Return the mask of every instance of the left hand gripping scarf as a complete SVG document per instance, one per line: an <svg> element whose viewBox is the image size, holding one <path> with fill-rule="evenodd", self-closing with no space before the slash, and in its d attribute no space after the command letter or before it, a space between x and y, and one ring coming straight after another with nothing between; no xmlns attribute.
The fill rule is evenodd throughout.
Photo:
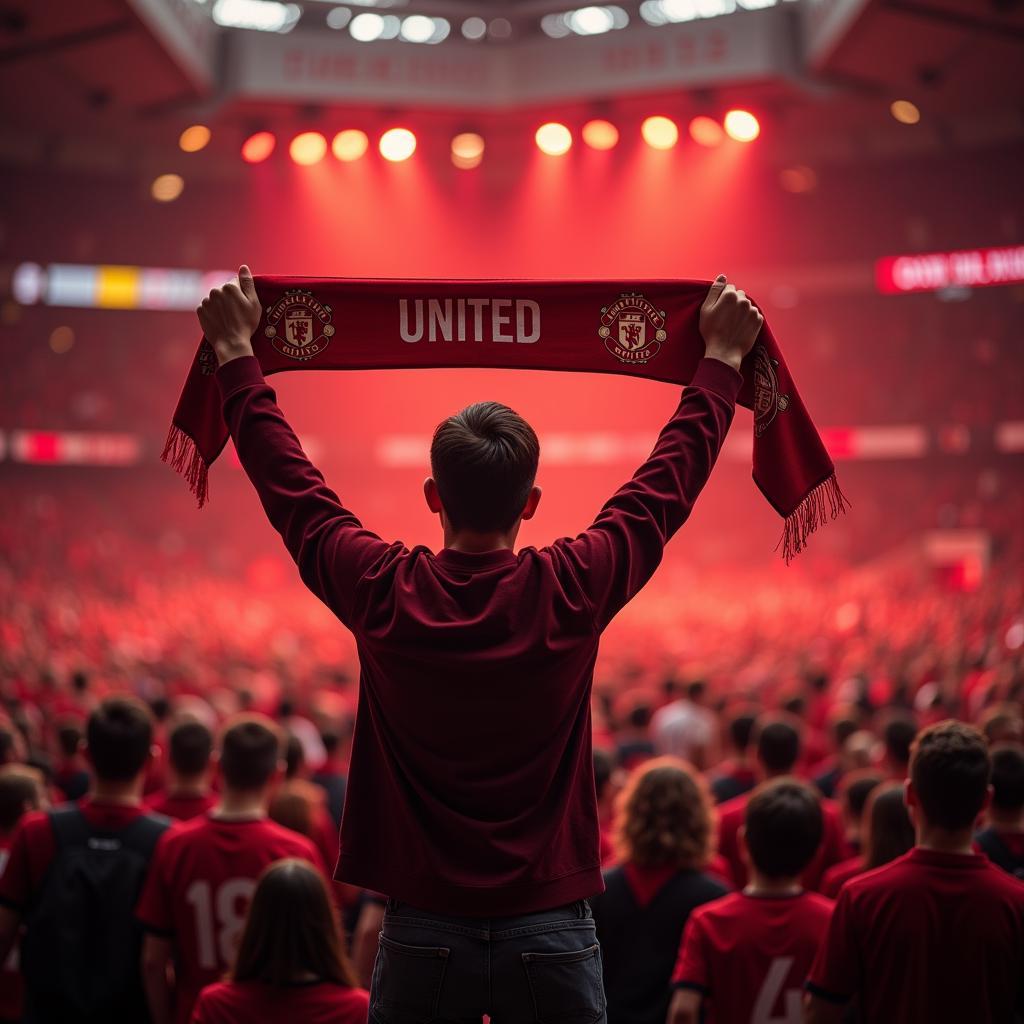
<svg viewBox="0 0 1024 1024"><path fill-rule="evenodd" d="M257 276L254 283L264 312L251 344L265 374L294 370L399 369L440 367L530 369L624 374L681 385L689 384L706 348L699 330L699 312L711 282L687 281L357 280ZM810 534L848 505L837 483L834 466L801 399L767 321L743 364L739 403L753 411L753 479L785 524L781 544L787 562L803 549ZM201 508L208 498L208 469L229 440L215 379L216 359L211 345L204 338L190 367L161 458L185 477Z"/></svg>

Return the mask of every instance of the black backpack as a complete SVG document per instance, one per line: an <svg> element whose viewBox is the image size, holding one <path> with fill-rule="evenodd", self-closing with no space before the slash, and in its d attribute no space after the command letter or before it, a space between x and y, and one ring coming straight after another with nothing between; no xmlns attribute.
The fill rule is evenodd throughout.
<svg viewBox="0 0 1024 1024"><path fill-rule="evenodd" d="M21 955L29 1008L26 1019L33 1024L113 1024L120 1021L144 1024L149 1018L140 975L140 957L143 933L134 913L155 845L171 822L163 817L144 814L119 831L95 830L77 806L66 806L48 812L57 848L35 901L28 911Z"/></svg>

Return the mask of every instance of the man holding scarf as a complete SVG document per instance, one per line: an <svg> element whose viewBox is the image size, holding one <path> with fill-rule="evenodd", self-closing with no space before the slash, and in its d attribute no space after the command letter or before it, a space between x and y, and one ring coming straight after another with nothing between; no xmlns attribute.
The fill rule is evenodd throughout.
<svg viewBox="0 0 1024 1024"><path fill-rule="evenodd" d="M244 265L236 281L213 291L196 312L216 359L223 416L244 468L308 587L355 633L361 664L359 703L336 878L390 896L372 986L370 1019L384 1024L421 1019L459 1023L489 1014L494 1024L605 1020L600 955L587 898L602 890L591 746L590 695L599 639L610 620L648 581L709 477L730 424L743 378L738 370L764 323L759 310L720 275L699 308L705 352L650 457L612 497L586 532L543 548L514 549L520 523L535 513L542 492L535 482L540 447L531 427L511 410L494 402L476 403L442 423L434 435L425 500L440 519L444 541L440 552L386 542L362 526L309 462L277 404L250 342L264 314L251 273Z"/></svg>

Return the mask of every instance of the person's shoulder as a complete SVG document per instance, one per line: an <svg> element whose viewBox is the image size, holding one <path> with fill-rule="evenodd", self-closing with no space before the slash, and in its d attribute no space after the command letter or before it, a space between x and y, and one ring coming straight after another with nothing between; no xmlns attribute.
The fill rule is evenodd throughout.
<svg viewBox="0 0 1024 1024"><path fill-rule="evenodd" d="M354 988L330 986L340 992L336 998L344 1014L339 1020L339 1024L355 1024L364 1021L369 1007L369 994L367 990L360 988Z"/></svg>
<svg viewBox="0 0 1024 1024"><path fill-rule="evenodd" d="M840 896L851 902L872 898L877 895L886 896L899 890L904 883L915 874L915 868L911 858L911 853L907 853L886 864L852 877L844 883Z"/></svg>
<svg viewBox="0 0 1024 1024"><path fill-rule="evenodd" d="M731 824L742 820L745 814L749 796L748 794L741 794L722 803L718 808L719 822L721 827L727 823Z"/></svg>
<svg viewBox="0 0 1024 1024"><path fill-rule="evenodd" d="M50 832L52 828L49 812L44 810L28 812L21 820L12 835L12 840L20 834L30 841L42 834ZM65 807L75 805L60 805Z"/></svg>
<svg viewBox="0 0 1024 1024"><path fill-rule="evenodd" d="M317 857L317 848L312 839L266 817L260 824L260 836L267 845L273 845L284 851L286 856L295 856L315 861Z"/></svg>
<svg viewBox="0 0 1024 1024"><path fill-rule="evenodd" d="M699 924L717 922L747 917L747 910L746 901L740 892L727 892L726 893L700 906L693 911L692 919Z"/></svg>
<svg viewBox="0 0 1024 1024"><path fill-rule="evenodd" d="M800 903L803 910L815 916L830 918L835 906L835 901L817 892L805 891L800 898Z"/></svg>
<svg viewBox="0 0 1024 1024"><path fill-rule="evenodd" d="M227 981L219 981L204 987L199 994L198 1003L204 1007L216 1006L220 1007L230 1005L237 1000L239 986L235 982Z"/></svg>

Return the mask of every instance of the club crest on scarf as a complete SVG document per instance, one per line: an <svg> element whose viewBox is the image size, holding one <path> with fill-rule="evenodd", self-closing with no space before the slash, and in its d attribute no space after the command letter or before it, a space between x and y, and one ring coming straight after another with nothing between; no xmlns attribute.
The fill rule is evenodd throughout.
<svg viewBox="0 0 1024 1024"><path fill-rule="evenodd" d="M598 333L608 351L621 362L630 365L643 365L656 356L667 336L665 328L665 312L658 310L639 293L623 293L617 301L601 310L601 324Z"/></svg>
<svg viewBox="0 0 1024 1024"><path fill-rule="evenodd" d="M302 361L308 360L325 350L336 330L331 322L332 312L331 307L319 302L309 290L295 289L285 292L280 299L266 310L266 324L264 333L277 351L290 358Z"/></svg>
<svg viewBox="0 0 1024 1024"><path fill-rule="evenodd" d="M771 358L763 344L758 344L754 351L754 428L756 437L762 436L779 412L783 412L789 407L789 396L779 393L778 380L776 369L778 361Z"/></svg>

